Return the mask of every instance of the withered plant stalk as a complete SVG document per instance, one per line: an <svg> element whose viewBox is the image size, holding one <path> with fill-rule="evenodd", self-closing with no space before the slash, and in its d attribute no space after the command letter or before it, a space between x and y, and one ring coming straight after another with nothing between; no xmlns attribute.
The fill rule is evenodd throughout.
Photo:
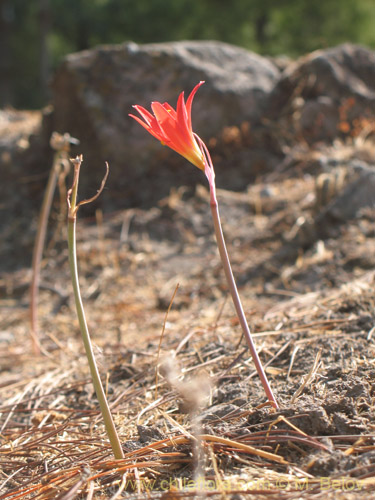
<svg viewBox="0 0 375 500"><path fill-rule="evenodd" d="M36 355L40 354L40 347L38 329L38 298L40 274L41 264L46 233L48 218L50 211L57 180L57 163L54 161L49 177L44 196L38 222L37 232L35 240L32 261L32 275L30 289L30 330L33 352Z"/></svg>
<svg viewBox="0 0 375 500"><path fill-rule="evenodd" d="M70 269L75 299L77 314L80 328L93 383L99 403L106 430L115 458L120 459L124 458L122 447L116 430L110 409L105 394L94 355L82 301L79 284L77 259L76 248L76 221L78 208L83 204L89 203L97 199L104 187L108 174L108 164L106 174L98 193L93 197L77 204L77 197L80 168L82 161L82 156L70 161L72 161L74 168L74 177L72 186L68 193L68 236L69 258Z"/></svg>
<svg viewBox="0 0 375 500"><path fill-rule="evenodd" d="M63 135L53 132L50 142L51 147L56 151L54 157L52 166L45 191L38 222L37 232L34 245L32 261L32 275L30 289L30 304L29 308L30 314L30 331L33 351L36 355L40 354L40 345L38 329L38 299L41 264L45 243L48 220L56 187L57 180L62 171L66 175L69 169L69 154L71 144L77 144L79 141L68 134Z"/></svg>

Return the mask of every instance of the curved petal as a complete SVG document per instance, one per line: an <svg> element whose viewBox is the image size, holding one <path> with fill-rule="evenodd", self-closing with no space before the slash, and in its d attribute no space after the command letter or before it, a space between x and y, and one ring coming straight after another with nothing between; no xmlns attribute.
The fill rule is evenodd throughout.
<svg viewBox="0 0 375 500"><path fill-rule="evenodd" d="M185 152L187 148L186 143L185 137L181 134L181 130L177 121L160 102L153 102L151 106L157 121L159 125L163 132L163 134L167 139L166 144L171 147L170 144L174 144L176 150L180 152Z"/></svg>
<svg viewBox="0 0 375 500"><path fill-rule="evenodd" d="M143 107L139 105L133 105L132 107L140 114L147 124L151 126L152 123L155 118L150 112Z"/></svg>
<svg viewBox="0 0 375 500"><path fill-rule="evenodd" d="M143 121L143 120L136 116L131 114L129 114L129 116L136 120L139 124L140 124L152 135L157 139L160 141L161 141L165 142L165 138L163 137L162 132L158 132L154 127L152 127L147 123Z"/></svg>
<svg viewBox="0 0 375 500"><path fill-rule="evenodd" d="M138 117L131 114L129 115L137 121L156 138L162 141L164 141L163 131L161 129L155 117L143 107L138 105L134 105L134 110L135 108L144 120L144 122Z"/></svg>
<svg viewBox="0 0 375 500"><path fill-rule="evenodd" d="M161 105L171 114L171 115L175 120L177 117L175 109L166 102Z"/></svg>
<svg viewBox="0 0 375 500"><path fill-rule="evenodd" d="M176 117L171 113L169 109L159 102L152 102L151 105L152 110L156 119L159 123L167 121L172 122L176 122Z"/></svg>
<svg viewBox="0 0 375 500"><path fill-rule="evenodd" d="M205 82L206 81L200 81L194 88L190 94L186 102L186 108L188 119L188 125L191 130L192 128L191 114L192 102L197 91Z"/></svg>
<svg viewBox="0 0 375 500"><path fill-rule="evenodd" d="M181 130L181 132L192 145L193 142L193 136L191 126L189 128L189 123L188 116L184 99L184 93L182 92L179 97L177 105L177 121Z"/></svg>

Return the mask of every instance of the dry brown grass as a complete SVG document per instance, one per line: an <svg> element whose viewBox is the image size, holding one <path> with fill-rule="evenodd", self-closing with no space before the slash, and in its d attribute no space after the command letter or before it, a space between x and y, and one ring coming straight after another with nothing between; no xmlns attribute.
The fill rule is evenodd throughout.
<svg viewBox="0 0 375 500"><path fill-rule="evenodd" d="M278 414L264 404L265 398L246 350L228 296L212 235L204 188L191 195L179 190L153 210L134 209L80 222L78 250L84 301L102 375L126 458L113 461L89 378L70 295L66 246L58 240L45 259L39 305L43 356L31 356L27 307L30 273L27 269L1 276L1 328L0 436L0 500L39 499L191 498L195 496L193 447L196 438L182 385L170 385L164 375L154 376L159 359L174 358L181 369L178 381L202 380L212 389L200 413L202 429L201 441L205 454L205 498L307 499L348 499L372 496L375 484L374 371L374 261L375 242L371 212L329 229L325 239L301 249L287 236L298 218L314 212L314 174L302 174L311 164L300 159L295 166L263 178L246 193L218 192L235 275L240 278L241 293L258 348L282 408ZM166 322L159 357L158 348L166 311L177 282L181 284Z"/></svg>

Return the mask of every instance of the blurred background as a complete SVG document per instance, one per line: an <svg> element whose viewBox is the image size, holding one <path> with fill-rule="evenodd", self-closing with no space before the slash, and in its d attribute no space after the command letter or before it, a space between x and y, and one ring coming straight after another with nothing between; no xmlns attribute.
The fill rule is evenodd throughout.
<svg viewBox="0 0 375 500"><path fill-rule="evenodd" d="M247 48L263 55L296 57L316 49L331 46L348 41L375 48L375 0L245 0L219 0L0 0L0 107L11 106L18 109L37 109L48 103L49 95L48 83L55 69L66 54L86 49L99 44L120 43L131 40L138 43L146 43L188 39L210 39L223 41Z"/></svg>

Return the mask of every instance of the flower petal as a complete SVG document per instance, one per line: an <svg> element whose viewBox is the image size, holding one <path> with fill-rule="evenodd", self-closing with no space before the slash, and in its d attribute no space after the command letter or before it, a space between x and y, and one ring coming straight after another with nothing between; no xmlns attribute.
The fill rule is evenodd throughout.
<svg viewBox="0 0 375 500"><path fill-rule="evenodd" d="M184 93L182 92L178 98L177 109L177 121L181 129L181 133L187 137L185 138L192 143L193 135L192 131L191 126L189 126L188 116L184 99Z"/></svg>
<svg viewBox="0 0 375 500"><path fill-rule="evenodd" d="M191 130L192 128L191 114L192 102L197 91L205 82L206 81L200 81L194 88L190 94L186 102L186 108L188 119L188 125Z"/></svg>
<svg viewBox="0 0 375 500"><path fill-rule="evenodd" d="M171 116L175 119L177 118L175 109L166 102L161 105L171 114Z"/></svg>
<svg viewBox="0 0 375 500"><path fill-rule="evenodd" d="M191 114L192 102L197 89L205 82L201 81L193 90L185 103L183 91L179 96L176 110L166 102L165 103L155 102L151 102L152 114L140 105L132 106L137 110L141 117L140 118L131 114L130 116L140 123L148 132L160 141L184 157L189 161L199 168L204 171L206 163L205 156L198 144L196 140L192 129Z"/></svg>
<svg viewBox="0 0 375 500"><path fill-rule="evenodd" d="M134 105L133 108L140 114L147 124L151 126L152 123L155 119L155 117L147 110L143 107L139 105Z"/></svg>
<svg viewBox="0 0 375 500"><path fill-rule="evenodd" d="M164 140L168 146L174 149L182 154L184 154L187 148L186 141L185 137L181 133L179 125L175 118L168 111L161 103L157 102L153 102L151 106L157 121L164 135L167 140Z"/></svg>
<svg viewBox="0 0 375 500"><path fill-rule="evenodd" d="M162 134L162 133L157 132L156 130L147 123L146 124L143 120L136 116L131 114L129 114L129 116L136 120L139 123L152 135L157 139L164 142L165 140Z"/></svg>

